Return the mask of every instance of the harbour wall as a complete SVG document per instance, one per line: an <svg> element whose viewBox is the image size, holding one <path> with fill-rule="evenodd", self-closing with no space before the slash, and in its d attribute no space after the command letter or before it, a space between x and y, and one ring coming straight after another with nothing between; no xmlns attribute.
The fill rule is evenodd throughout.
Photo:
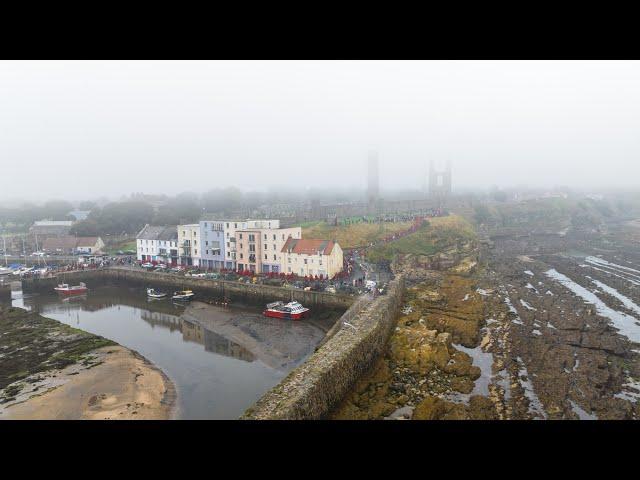
<svg viewBox="0 0 640 480"><path fill-rule="evenodd" d="M0 301L7 301L11 300L11 287L9 283L0 283Z"/></svg>
<svg viewBox="0 0 640 480"><path fill-rule="evenodd" d="M369 305L350 316L350 321L346 323L300 366L295 369L276 386L270 390L242 415L241 419L260 420L275 420L322 419L327 417L350 390L358 379L371 368L372 364L382 353L389 338L395 327L397 315L405 290L405 280L401 274L388 284L387 293L374 299Z"/></svg>
<svg viewBox="0 0 640 480"><path fill-rule="evenodd" d="M293 300L298 301L306 306L341 309L346 309L356 300L353 296L321 292L307 291L273 286L203 278L188 277L164 273L157 273L131 269L119 268L105 268L101 269L67 272L44 278L27 278L22 280L23 291L28 293L37 292L51 292L60 283L77 284L84 281L91 290L92 285L123 284L139 286L142 288L151 287L170 292L178 290L192 290L197 296L218 298L227 297L233 302L265 304L277 300L289 301Z"/></svg>

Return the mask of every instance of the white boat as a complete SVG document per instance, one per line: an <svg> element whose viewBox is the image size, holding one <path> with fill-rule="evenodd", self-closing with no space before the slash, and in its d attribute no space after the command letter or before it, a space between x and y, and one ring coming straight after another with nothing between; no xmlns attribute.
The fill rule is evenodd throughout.
<svg viewBox="0 0 640 480"><path fill-rule="evenodd" d="M183 290L185 291L180 291L174 292L173 296L172 297L173 300L181 300L186 301L191 300L194 296L195 294L190 290Z"/></svg>
<svg viewBox="0 0 640 480"><path fill-rule="evenodd" d="M2 267L0 267L0 276L4 275L8 275L13 273L13 270L8 268Z"/></svg>
<svg viewBox="0 0 640 480"><path fill-rule="evenodd" d="M147 288L147 296L151 298L165 298L167 294L162 292L159 292L152 288Z"/></svg>
<svg viewBox="0 0 640 480"><path fill-rule="evenodd" d="M283 301L278 301L267 304L266 308L263 312L264 316L275 318L297 320L309 316L309 309L303 306L298 302L293 301L285 304Z"/></svg>
<svg viewBox="0 0 640 480"><path fill-rule="evenodd" d="M83 294L87 293L88 289L84 283L80 281L80 284L75 286L71 286L68 284L59 284L54 290L59 293L65 295L74 295Z"/></svg>

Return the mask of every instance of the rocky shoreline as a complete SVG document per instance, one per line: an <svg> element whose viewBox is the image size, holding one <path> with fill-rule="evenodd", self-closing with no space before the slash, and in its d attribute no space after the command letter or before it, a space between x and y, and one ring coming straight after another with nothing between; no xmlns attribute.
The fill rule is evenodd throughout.
<svg viewBox="0 0 640 480"><path fill-rule="evenodd" d="M394 269L407 277L407 298L386 351L369 373L362 378L331 416L337 419L640 419L640 343L640 258L622 237L611 235L599 242L612 247L608 250L591 248L582 235L563 236L560 243L552 236L518 237L517 243L507 236L494 242L461 245L428 257L408 255L398 257ZM573 256L567 253L579 249L581 253Z"/></svg>

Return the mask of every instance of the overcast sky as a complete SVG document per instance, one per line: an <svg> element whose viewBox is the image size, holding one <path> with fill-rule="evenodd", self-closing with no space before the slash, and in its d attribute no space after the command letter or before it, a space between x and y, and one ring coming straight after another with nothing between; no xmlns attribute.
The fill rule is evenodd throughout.
<svg viewBox="0 0 640 480"><path fill-rule="evenodd" d="M517 185L591 187L636 186L640 177L640 62L439 61L218 61L196 62L117 61L25 62L1 61L0 66L0 198L94 198L101 195L114 197L134 191L174 194L185 190L204 191L216 186L236 186L246 189L260 189L270 186L331 186L365 188L367 152L379 151L381 188L421 188L429 160L453 162L453 188Z"/></svg>

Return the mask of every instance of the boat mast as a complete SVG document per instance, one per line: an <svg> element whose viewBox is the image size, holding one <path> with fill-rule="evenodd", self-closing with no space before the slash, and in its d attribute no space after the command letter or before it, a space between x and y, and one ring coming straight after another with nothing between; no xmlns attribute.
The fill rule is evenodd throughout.
<svg viewBox="0 0 640 480"><path fill-rule="evenodd" d="M6 238L3 232L3 248L5 263L5 267L7 267L8 266L7 261L7 257L6 242Z"/></svg>

